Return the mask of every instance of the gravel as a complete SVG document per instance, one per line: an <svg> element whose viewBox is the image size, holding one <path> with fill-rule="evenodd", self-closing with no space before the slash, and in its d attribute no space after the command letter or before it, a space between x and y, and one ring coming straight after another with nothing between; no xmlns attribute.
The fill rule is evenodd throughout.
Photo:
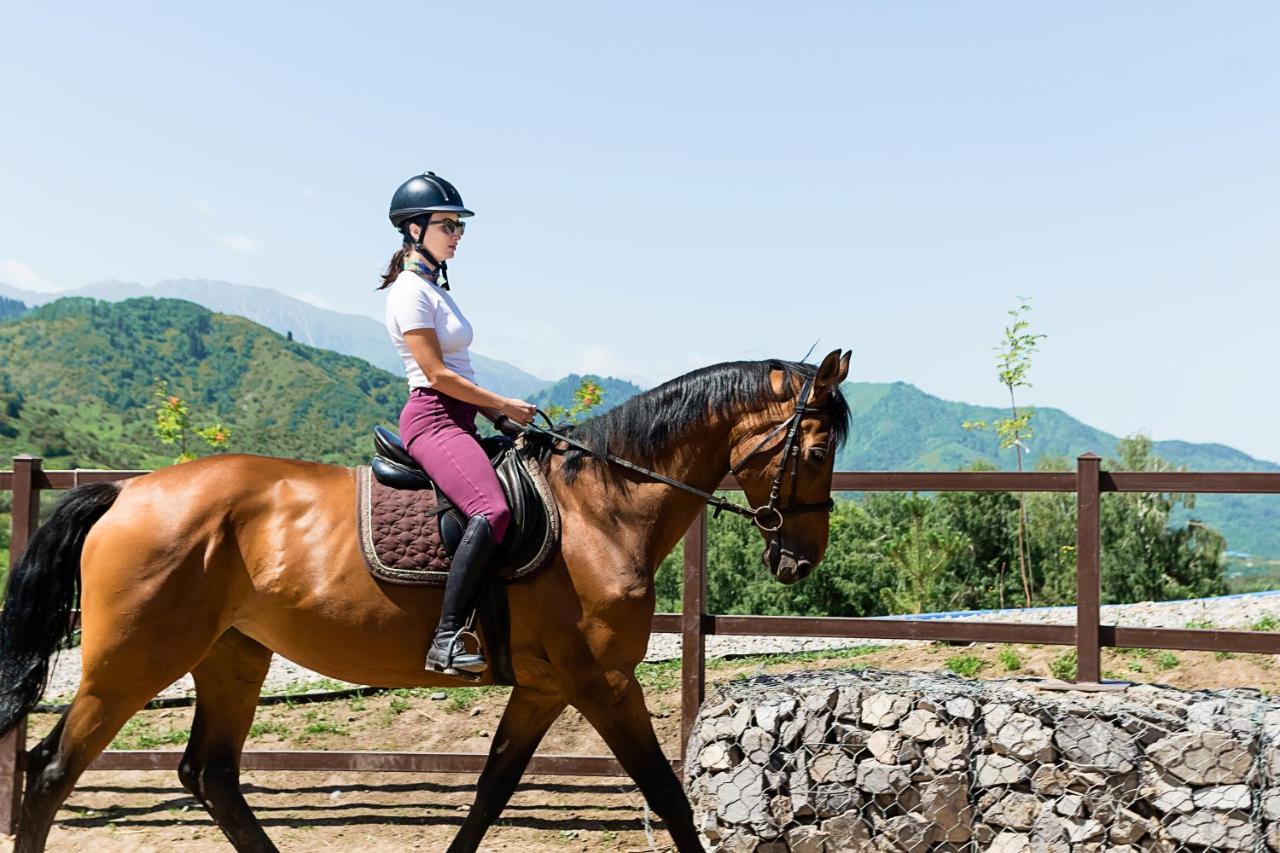
<svg viewBox="0 0 1280 853"><path fill-rule="evenodd" d="M1182 628L1194 623L1222 629L1247 629L1264 618L1280 619L1280 590L1276 591L1167 602L1150 602L1102 606L1101 624L1121 624L1132 627ZM706 642L707 655L714 657L850 648L862 645L923 645L918 641L873 640L854 638L751 636L707 636ZM267 694L321 692L360 686L333 680L276 655L262 691ZM906 618L925 619L951 618L966 621L997 621L1042 624L1074 624L1075 607L1055 607L927 614ZM79 653L66 652L57 658L45 695L45 702L64 702L73 695L80 678L81 662ZM651 637L646 661L660 661L681 657L681 637L673 634L655 634ZM158 694L162 699L194 695L194 683L188 674Z"/></svg>

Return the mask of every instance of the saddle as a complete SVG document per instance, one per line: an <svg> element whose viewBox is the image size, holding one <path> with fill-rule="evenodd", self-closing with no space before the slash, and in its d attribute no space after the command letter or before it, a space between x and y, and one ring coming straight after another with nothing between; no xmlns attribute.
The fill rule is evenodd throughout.
<svg viewBox="0 0 1280 853"><path fill-rule="evenodd" d="M375 427L375 452L370 465L357 467L358 531L362 556L372 575L389 583L443 585L455 551L467 524L467 517L446 498L402 445L397 435L382 427ZM530 575L551 561L559 541L560 519L547 481L536 461L522 450L523 438L514 441L500 434L480 440L495 471L513 517L495 556L489 575L507 583Z"/></svg>

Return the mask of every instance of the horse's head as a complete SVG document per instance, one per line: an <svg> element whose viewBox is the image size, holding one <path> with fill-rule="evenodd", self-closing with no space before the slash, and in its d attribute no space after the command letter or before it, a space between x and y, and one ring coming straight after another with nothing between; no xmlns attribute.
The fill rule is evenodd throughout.
<svg viewBox="0 0 1280 853"><path fill-rule="evenodd" d="M846 433L848 412L838 387L848 374L850 354L835 350L828 354L814 373L800 371L780 362L769 374L774 403L744 419L735 427L730 450L731 468L752 507L756 508L756 522L767 543L761 559L779 581L789 584L807 576L824 555L828 540L832 477L838 438Z"/></svg>

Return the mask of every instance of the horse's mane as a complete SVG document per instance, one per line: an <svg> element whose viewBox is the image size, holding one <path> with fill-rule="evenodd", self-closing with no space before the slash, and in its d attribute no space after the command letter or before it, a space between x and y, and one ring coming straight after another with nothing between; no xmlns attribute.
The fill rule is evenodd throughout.
<svg viewBox="0 0 1280 853"><path fill-rule="evenodd" d="M563 428L577 440L599 452L606 451L639 464L650 463L695 428L705 425L712 415L727 417L734 413L761 407L761 403L786 401L794 397L791 387L796 376L804 379L816 375L817 367L806 363L769 360L726 362L698 369L631 398L619 406L576 425ZM833 442L836 448L844 444L848 434L849 408L840 390L836 387L822 406L831 423ZM586 453L571 448L565 452L561 473L571 484L580 470ZM785 372L784 394L778 395L773 391L769 378L770 371L780 369Z"/></svg>

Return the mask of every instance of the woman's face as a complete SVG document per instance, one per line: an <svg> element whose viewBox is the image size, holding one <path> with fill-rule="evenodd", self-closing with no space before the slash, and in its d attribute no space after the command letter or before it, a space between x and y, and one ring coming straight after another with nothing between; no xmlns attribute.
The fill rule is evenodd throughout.
<svg viewBox="0 0 1280 853"><path fill-rule="evenodd" d="M418 226L411 226L411 231L418 243L426 248L430 255L440 261L447 261L453 258L463 233L457 213L433 213L424 236Z"/></svg>

